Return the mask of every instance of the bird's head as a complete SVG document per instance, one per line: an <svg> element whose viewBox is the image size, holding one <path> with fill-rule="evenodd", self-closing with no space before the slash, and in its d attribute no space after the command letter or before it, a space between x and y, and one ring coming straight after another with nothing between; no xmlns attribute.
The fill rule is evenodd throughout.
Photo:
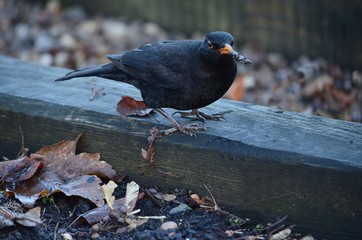
<svg viewBox="0 0 362 240"><path fill-rule="evenodd" d="M234 42L233 36L229 33L221 31L214 31L216 32L211 32L207 34L202 44L201 48L201 52L206 61L213 62L217 62L221 58L226 57L241 62L245 64L250 64L251 62L250 60L244 57L240 54L233 50L233 46Z"/></svg>

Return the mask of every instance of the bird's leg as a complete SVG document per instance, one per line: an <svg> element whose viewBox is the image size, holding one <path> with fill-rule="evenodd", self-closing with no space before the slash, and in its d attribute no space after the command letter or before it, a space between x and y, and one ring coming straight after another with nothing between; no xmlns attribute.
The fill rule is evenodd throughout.
<svg viewBox="0 0 362 240"><path fill-rule="evenodd" d="M183 125L178 122L164 111L163 109L159 108L155 108L154 110L161 114L163 116L173 124L176 129L187 135L191 136L195 136L195 134L190 131L205 130L207 129L205 127L195 126L191 126ZM166 130L165 133L171 133L174 131L170 130Z"/></svg>
<svg viewBox="0 0 362 240"><path fill-rule="evenodd" d="M182 117L196 116L196 118L200 121L205 122L205 119L210 120L218 121L222 119L224 119L224 115L228 113L232 112L232 110L225 111L220 113L214 114L209 115L202 112L197 109L192 109L191 112L183 112L177 111L173 113L173 115L178 113Z"/></svg>

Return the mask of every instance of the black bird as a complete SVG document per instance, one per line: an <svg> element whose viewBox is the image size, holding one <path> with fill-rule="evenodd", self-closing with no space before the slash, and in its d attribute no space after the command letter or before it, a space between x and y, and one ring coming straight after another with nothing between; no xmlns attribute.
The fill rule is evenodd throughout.
<svg viewBox="0 0 362 240"><path fill-rule="evenodd" d="M138 48L116 54L112 54L107 56L111 63L96 66L74 71L69 73L63 77L56 79L56 81L61 81L79 77L96 76L131 84L140 90L144 102L147 108L153 108L167 118L178 129L186 134L191 135L190 130L196 129L194 127L182 125L161 109L165 107L180 110L192 110L191 114L195 115L199 118L208 118L209 116L198 111L197 109L209 105L222 97L231 85L236 75L237 68L236 61L249 65L251 61L234 51L232 47L234 42L232 35L226 32L218 31L207 33L205 40L175 40L163 41L150 44L146 44Z"/></svg>

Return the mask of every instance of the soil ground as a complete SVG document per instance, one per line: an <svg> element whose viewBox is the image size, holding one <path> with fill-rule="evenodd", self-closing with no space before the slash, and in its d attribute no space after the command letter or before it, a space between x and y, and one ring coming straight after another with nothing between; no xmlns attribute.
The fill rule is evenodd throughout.
<svg viewBox="0 0 362 240"><path fill-rule="evenodd" d="M206 209L200 207L192 201L187 191L174 190L166 192L177 196L176 200L169 202L155 198L151 198L145 195L137 201L135 209L140 209L139 216L167 216L165 220L150 219L144 224L139 226L130 232L114 233L100 230L96 230L98 235L95 239L200 239L254 239L246 237L259 235L263 239L268 239L268 235L273 229L262 230L261 225L253 224L250 222L242 224L230 214L221 213L214 210ZM92 239L92 234L96 231L90 225L86 223L78 225L71 223L80 215L94 208L93 204L79 197L67 197L61 193L57 193L48 198L38 200L36 206L41 206L41 219L44 221L42 226L32 228L19 225L15 227L8 227L0 230L0 239L8 240L23 239L62 239L62 233L69 233L73 239ZM194 208L174 214L170 214L170 210L179 205L181 203L186 203ZM160 229L161 223L168 221L173 221L179 226L175 229L165 230ZM123 181L116 190L114 194L117 198L124 197L125 193L126 183ZM243 234L235 234L231 237L226 235L225 231L242 229ZM0 197L0 205L4 206L16 200ZM278 228L280 224L275 224L274 229ZM140 192L146 192L141 186ZM297 233L290 236L297 237Z"/></svg>

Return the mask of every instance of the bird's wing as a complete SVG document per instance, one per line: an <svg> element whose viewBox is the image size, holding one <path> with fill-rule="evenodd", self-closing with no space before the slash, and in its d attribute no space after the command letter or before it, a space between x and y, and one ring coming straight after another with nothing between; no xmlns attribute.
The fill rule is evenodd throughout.
<svg viewBox="0 0 362 240"><path fill-rule="evenodd" d="M153 44L147 44L137 49L124 52L120 54L108 55L108 59L124 72L137 80L146 82L152 85L166 88L175 89L181 88L183 84L183 79L191 76L190 70L188 64L184 64L184 61L187 61L190 56L185 49L190 49L185 47L181 41L166 41Z"/></svg>

